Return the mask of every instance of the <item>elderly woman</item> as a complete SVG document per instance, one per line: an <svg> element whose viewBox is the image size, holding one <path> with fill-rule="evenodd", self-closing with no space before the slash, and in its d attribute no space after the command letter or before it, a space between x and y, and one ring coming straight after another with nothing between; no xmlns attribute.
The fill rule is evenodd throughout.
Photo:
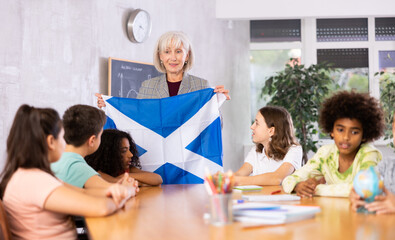
<svg viewBox="0 0 395 240"><path fill-rule="evenodd" d="M191 43L186 35L181 32L172 31L164 34L158 39L154 53L154 65L159 72L166 73L155 78L144 81L141 86L137 97L138 99L163 98L191 92L207 88L209 87L207 80L188 74L187 71L192 68L194 61L194 54ZM225 94L228 100L230 99L228 90L224 89L224 86L220 85L221 86L216 86L214 92L219 92ZM104 102L100 94L95 94L98 98L98 106L103 107L105 106Z"/></svg>

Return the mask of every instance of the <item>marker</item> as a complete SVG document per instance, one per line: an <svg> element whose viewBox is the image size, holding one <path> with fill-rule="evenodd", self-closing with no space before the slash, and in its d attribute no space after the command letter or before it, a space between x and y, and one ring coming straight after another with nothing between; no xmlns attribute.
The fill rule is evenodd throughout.
<svg viewBox="0 0 395 240"><path fill-rule="evenodd" d="M278 190L271 193L271 195L277 194L282 192L281 191L281 190Z"/></svg>
<svg viewBox="0 0 395 240"><path fill-rule="evenodd" d="M242 199L239 199L235 200L237 199L233 200L233 203L236 204L244 203L246 201Z"/></svg>

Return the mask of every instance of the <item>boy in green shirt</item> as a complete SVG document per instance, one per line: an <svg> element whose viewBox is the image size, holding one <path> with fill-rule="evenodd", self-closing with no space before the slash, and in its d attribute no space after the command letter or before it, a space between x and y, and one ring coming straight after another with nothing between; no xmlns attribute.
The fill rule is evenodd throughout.
<svg viewBox="0 0 395 240"><path fill-rule="evenodd" d="M51 168L52 170L58 178L67 183L82 188L107 188L112 184L102 179L98 173L85 162L84 158L86 155L94 153L98 149L101 140L101 136L106 119L104 112L91 106L85 105L75 105L66 110L63 116L63 123L65 132L64 137L67 143L65 151L59 161L51 164ZM120 182L132 191L134 196L138 191L138 183L126 174Z"/></svg>

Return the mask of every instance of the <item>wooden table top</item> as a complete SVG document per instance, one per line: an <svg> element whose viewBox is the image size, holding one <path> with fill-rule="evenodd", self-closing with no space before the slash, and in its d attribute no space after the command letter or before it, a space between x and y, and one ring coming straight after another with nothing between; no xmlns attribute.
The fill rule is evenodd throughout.
<svg viewBox="0 0 395 240"><path fill-rule="evenodd" d="M209 200L203 184L196 185L166 185L159 187L143 187L135 198L130 199L125 208L110 216L97 218L86 218L88 229L93 240L126 239L236 239L273 239L277 240L284 239L395 239L395 215L368 215L352 212L349 207L349 202L347 198L315 197L311 199L302 199L298 204L303 205L317 205L321 207L321 212L314 218L281 225L250 228L243 228L241 223L236 222L220 227L210 225L204 217L205 213L209 212ZM279 186L269 186L258 192L252 192L248 194L267 194L282 188ZM241 193L234 193L234 198L241 198ZM284 202L284 204L295 204L295 202Z"/></svg>

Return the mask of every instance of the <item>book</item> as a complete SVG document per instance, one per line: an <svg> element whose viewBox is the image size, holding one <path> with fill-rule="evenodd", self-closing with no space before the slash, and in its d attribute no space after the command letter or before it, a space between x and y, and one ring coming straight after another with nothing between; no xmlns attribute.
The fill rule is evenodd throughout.
<svg viewBox="0 0 395 240"><path fill-rule="evenodd" d="M315 214L321 211L319 206L286 205L274 204L258 203L252 202L243 203L234 205L233 210L234 220L242 222L243 227L251 227L263 225L272 225L283 224L298 221L315 217Z"/></svg>
<svg viewBox="0 0 395 240"><path fill-rule="evenodd" d="M280 194L276 195L242 195L242 199L246 200L247 201L264 201L262 202L271 201L299 201L301 198L299 196L288 194Z"/></svg>
<svg viewBox="0 0 395 240"><path fill-rule="evenodd" d="M245 185L243 186L235 186L233 189L244 191L258 191L263 189L263 187L262 186L254 185Z"/></svg>

